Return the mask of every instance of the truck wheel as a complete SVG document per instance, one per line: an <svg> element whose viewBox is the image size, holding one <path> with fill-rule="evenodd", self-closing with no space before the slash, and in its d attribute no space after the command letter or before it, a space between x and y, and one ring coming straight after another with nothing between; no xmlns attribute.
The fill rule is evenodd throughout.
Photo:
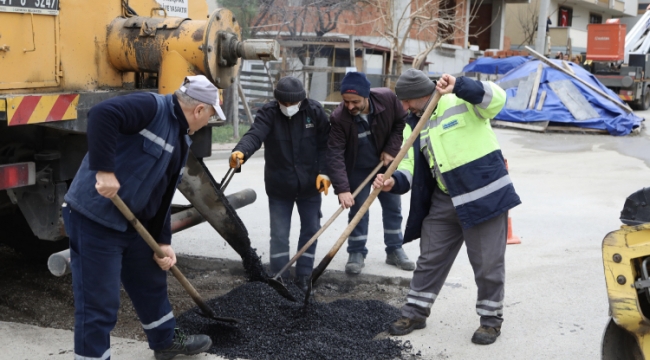
<svg viewBox="0 0 650 360"><path fill-rule="evenodd" d="M617 325L611 317L610 320L605 330L601 344L601 360L643 360L644 357L636 340L632 335L622 328Z"/></svg>
<svg viewBox="0 0 650 360"><path fill-rule="evenodd" d="M634 103L633 109L638 110L648 110L650 107L650 86L646 87L644 93L642 97L639 101L635 102Z"/></svg>

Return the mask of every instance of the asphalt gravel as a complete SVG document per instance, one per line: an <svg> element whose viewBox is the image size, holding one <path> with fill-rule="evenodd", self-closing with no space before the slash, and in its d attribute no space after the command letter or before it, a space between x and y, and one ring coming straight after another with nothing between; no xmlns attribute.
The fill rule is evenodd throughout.
<svg viewBox="0 0 650 360"><path fill-rule="evenodd" d="M186 312L177 318L178 326L189 334L205 334L211 337L213 344L208 352L232 359L240 358L251 359L395 359L412 358L410 343L387 337L377 340L372 339L387 329L389 324L397 319L400 314L398 309L380 301L374 300L338 300L330 303L312 302L305 308L302 301L292 302L279 295L273 288L261 282L248 282L219 297L206 301L219 316L235 317L241 320L240 324L233 326L210 320L198 315L196 308ZM304 299L304 294L295 286L289 284L288 288L297 299Z"/></svg>

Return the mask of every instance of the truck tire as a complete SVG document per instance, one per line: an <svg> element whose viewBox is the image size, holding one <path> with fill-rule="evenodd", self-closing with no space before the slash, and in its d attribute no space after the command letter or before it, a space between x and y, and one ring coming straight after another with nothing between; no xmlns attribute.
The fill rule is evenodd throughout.
<svg viewBox="0 0 650 360"><path fill-rule="evenodd" d="M645 89L641 99L638 101L630 104L633 104L632 108L635 110L646 110L650 109L650 86L649 86L645 88Z"/></svg>

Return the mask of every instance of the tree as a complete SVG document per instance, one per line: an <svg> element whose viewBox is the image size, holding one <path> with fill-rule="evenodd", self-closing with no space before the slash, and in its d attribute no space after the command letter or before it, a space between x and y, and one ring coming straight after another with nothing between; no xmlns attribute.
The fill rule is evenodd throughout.
<svg viewBox="0 0 650 360"><path fill-rule="evenodd" d="M242 39L247 39L252 37L251 31L252 33L251 25L264 1L262 0L217 0L217 5L225 8L231 10L238 21L240 25Z"/></svg>
<svg viewBox="0 0 650 360"><path fill-rule="evenodd" d="M286 32L291 37L300 36L311 31L320 37L337 28L340 15L346 11L353 11L358 0L343 0L339 1L333 0L225 0L221 2L223 6L230 6L237 15L243 16L242 20L246 22L247 33L251 38L261 32Z"/></svg>
<svg viewBox="0 0 650 360"><path fill-rule="evenodd" d="M388 74L393 74L393 64L395 64L395 74L401 74L403 67L403 57L406 44L410 38L425 39L429 44L419 55L419 66L423 64L426 57L434 48L456 36L457 24L460 19L458 8L455 1L441 0L421 0L403 1L381 0L365 0L366 4L378 12L378 20L374 30L389 42L391 51L388 67ZM390 87L390 78L386 77L385 86Z"/></svg>

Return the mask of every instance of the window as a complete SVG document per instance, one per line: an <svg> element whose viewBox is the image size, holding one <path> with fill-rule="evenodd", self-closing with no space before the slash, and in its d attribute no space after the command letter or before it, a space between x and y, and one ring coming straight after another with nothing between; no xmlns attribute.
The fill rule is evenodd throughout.
<svg viewBox="0 0 650 360"><path fill-rule="evenodd" d="M590 13L590 17L589 22L591 24L601 24L602 22L602 15L598 14Z"/></svg>
<svg viewBox="0 0 650 360"><path fill-rule="evenodd" d="M572 26L572 8L561 6L558 10L558 19L557 23L559 27L568 27Z"/></svg>

